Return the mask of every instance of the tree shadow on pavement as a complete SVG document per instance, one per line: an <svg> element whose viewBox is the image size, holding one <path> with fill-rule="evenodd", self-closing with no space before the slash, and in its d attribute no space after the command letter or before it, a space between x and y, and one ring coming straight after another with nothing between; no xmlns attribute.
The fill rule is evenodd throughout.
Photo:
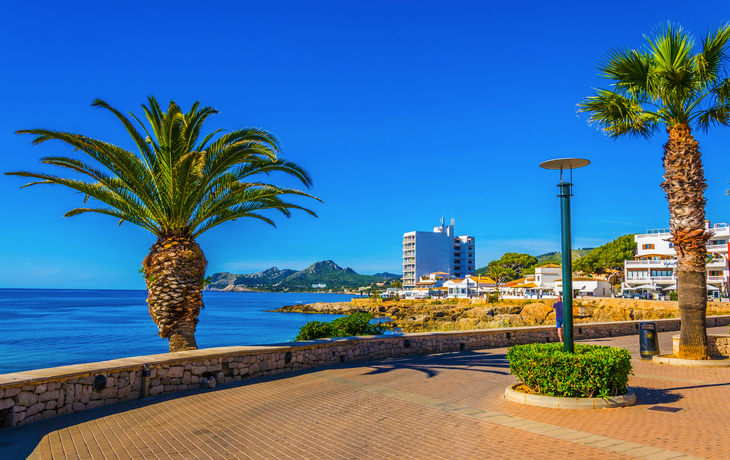
<svg viewBox="0 0 730 460"><path fill-rule="evenodd" d="M372 369L363 373L363 375L376 375L402 369L416 370L425 374L430 378L435 376L446 370L458 370L505 375L509 375L509 364L505 354L488 354L469 351L464 352L440 354L434 355L420 355L404 358L394 358L371 363L354 362L352 367L360 367Z"/></svg>
<svg viewBox="0 0 730 460"><path fill-rule="evenodd" d="M675 389L662 389L631 386L636 395L637 399L637 406L648 405L653 405L677 402L678 401L684 398L684 396L680 394L671 392Z"/></svg>

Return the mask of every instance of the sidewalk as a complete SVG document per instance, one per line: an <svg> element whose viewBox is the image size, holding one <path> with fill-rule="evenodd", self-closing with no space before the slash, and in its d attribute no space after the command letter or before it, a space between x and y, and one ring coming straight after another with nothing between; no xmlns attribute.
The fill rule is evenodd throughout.
<svg viewBox="0 0 730 460"><path fill-rule="evenodd" d="M274 458L351 459L355 458L432 459L542 459L565 458L588 459L725 459L730 458L730 368L689 368L654 365L638 359L638 335L585 342L629 348L633 355L634 376L629 380L639 399L636 406L615 409L576 411L540 408L507 402L502 396L506 387L515 381L505 357L506 349L492 349L352 363L277 377L252 380L207 391L194 391L91 410L0 432L0 459L255 459ZM678 332L660 333L661 351L671 353L671 336ZM683 409L677 413L649 410L655 406ZM708 333L727 333L727 326L708 329Z"/></svg>

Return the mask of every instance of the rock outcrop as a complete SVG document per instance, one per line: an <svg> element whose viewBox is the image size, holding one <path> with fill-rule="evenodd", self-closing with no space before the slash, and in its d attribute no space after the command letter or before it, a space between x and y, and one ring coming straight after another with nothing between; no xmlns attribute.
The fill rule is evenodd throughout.
<svg viewBox="0 0 730 460"><path fill-rule="evenodd" d="M389 326L401 328L405 332L482 329L501 327L535 326L555 324L555 315L552 306L554 299L532 300L507 300L490 305L481 299L417 300L406 300L354 299L350 302L302 304L286 306L274 311L285 312L348 314L359 312L369 313L381 317L389 317ZM678 303L670 301L653 301L629 299L596 298L574 300L574 323L588 323L659 319L679 317ZM708 306L708 315L730 314L730 303L721 303L711 302Z"/></svg>

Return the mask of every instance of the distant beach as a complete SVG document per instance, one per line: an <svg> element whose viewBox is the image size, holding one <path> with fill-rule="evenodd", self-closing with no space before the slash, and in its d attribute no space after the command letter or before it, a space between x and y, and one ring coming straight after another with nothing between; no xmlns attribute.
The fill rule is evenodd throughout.
<svg viewBox="0 0 730 460"><path fill-rule="evenodd" d="M168 342L157 336L157 328L147 312L146 290L66 290L0 289L0 315L3 319L3 332L0 336L0 374L26 370L144 355L164 353L168 352ZM355 296L339 294L273 293L233 293L204 291L205 309L201 311L196 337L200 348L243 345L256 345L285 342L294 338L302 325L312 320L329 321L343 315L266 312L288 304L348 301Z"/></svg>

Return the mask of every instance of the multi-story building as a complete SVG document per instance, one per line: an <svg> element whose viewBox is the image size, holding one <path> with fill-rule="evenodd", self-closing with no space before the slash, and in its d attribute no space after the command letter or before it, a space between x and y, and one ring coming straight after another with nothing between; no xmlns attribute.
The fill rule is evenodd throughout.
<svg viewBox="0 0 730 460"><path fill-rule="evenodd" d="M652 291L665 293L676 289L677 280L675 271L677 261L673 243L666 241L672 236L669 229L649 230L644 234L637 234L634 238L637 246L635 260L626 261L624 265L624 291ZM707 243L708 260L707 267L707 284L710 291L727 293L729 272L728 267L728 250L730 238L730 229L726 223L718 223L713 225L708 221L705 228L713 234Z"/></svg>
<svg viewBox="0 0 730 460"><path fill-rule="evenodd" d="M454 230L455 220L451 219L451 225L446 226L442 217L440 226L434 228L433 232L414 231L403 234L403 287L405 291L413 290L421 277L427 277L430 273L445 272L450 277L462 278L466 276L475 274L475 240L473 236L455 236Z"/></svg>

